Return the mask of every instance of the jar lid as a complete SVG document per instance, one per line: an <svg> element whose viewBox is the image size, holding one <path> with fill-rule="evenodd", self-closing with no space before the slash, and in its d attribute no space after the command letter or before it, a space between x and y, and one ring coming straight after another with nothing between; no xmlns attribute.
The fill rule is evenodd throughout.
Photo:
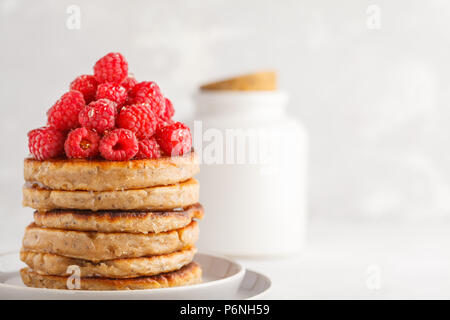
<svg viewBox="0 0 450 320"><path fill-rule="evenodd" d="M251 73L206 84L201 86L200 89L203 91L275 91L277 88L277 75L275 71L261 71L259 72Z"/></svg>

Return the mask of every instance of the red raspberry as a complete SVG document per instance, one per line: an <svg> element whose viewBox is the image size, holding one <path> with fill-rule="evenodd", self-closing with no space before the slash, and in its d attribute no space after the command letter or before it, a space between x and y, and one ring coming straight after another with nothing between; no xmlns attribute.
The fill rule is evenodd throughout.
<svg viewBox="0 0 450 320"><path fill-rule="evenodd" d="M82 75L73 80L70 85L70 89L72 90L76 90L82 93L86 103L89 103L94 100L97 88L97 82L94 76L92 75Z"/></svg>
<svg viewBox="0 0 450 320"><path fill-rule="evenodd" d="M161 117L161 119L167 121L171 119L175 113L175 111L172 102L167 98L165 98L165 107Z"/></svg>
<svg viewBox="0 0 450 320"><path fill-rule="evenodd" d="M135 86L137 83L136 79L132 76L128 76L121 84L127 91L127 98L124 104L125 105L133 104L133 99L131 96L132 90Z"/></svg>
<svg viewBox="0 0 450 320"><path fill-rule="evenodd" d="M171 119L166 121L161 119L159 119L156 130L155 132L166 126L170 125L174 123L176 123Z"/></svg>
<svg viewBox="0 0 450 320"><path fill-rule="evenodd" d="M94 66L94 75L96 79L99 83L107 82L111 82L120 83L127 77L128 73L128 64L124 57L119 53L109 53L97 61Z"/></svg>
<svg viewBox="0 0 450 320"><path fill-rule="evenodd" d="M111 101L115 102L119 105L123 104L126 100L128 96L127 91L124 87L118 84L113 83L109 82L107 82L99 85L98 84L96 95L96 100L103 99L107 99Z"/></svg>
<svg viewBox="0 0 450 320"><path fill-rule="evenodd" d="M137 81L133 76L129 76L120 84L128 91L129 91L134 88L134 87L137 83Z"/></svg>
<svg viewBox="0 0 450 320"><path fill-rule="evenodd" d="M115 118L117 114L116 105L115 103L107 99L101 99L92 102L81 110L79 114L79 123L84 127L95 130L99 133L102 134L107 130L111 129L115 127Z"/></svg>
<svg viewBox="0 0 450 320"><path fill-rule="evenodd" d="M192 139L191 135L190 130L184 123L177 122L164 127L163 127L157 131L156 135L156 139L161 148L165 154L172 156L177 156L182 155L190 151L192 146Z"/></svg>
<svg viewBox="0 0 450 320"><path fill-rule="evenodd" d="M64 146L65 135L60 131L52 127L47 126L32 130L28 134L28 145L30 153L38 160L44 160L54 158L59 156L63 154Z"/></svg>
<svg viewBox="0 0 450 320"><path fill-rule="evenodd" d="M81 92L72 90L63 95L47 112L48 120L48 124L59 130L66 131L75 128L79 126L78 115L81 110L85 105L85 101Z"/></svg>
<svg viewBox="0 0 450 320"><path fill-rule="evenodd" d="M102 157L108 160L121 161L129 160L134 157L137 153L139 149L137 140L135 135L132 131L125 129L115 129L103 137L100 141L100 145L99 149Z"/></svg>
<svg viewBox="0 0 450 320"><path fill-rule="evenodd" d="M159 146L154 137L151 138L145 139L138 142L139 150L137 154L136 155L136 159L149 159L160 158L161 156L161 151Z"/></svg>
<svg viewBox="0 0 450 320"><path fill-rule="evenodd" d="M159 87L155 82L150 81L144 81L146 82L141 82L135 85L133 89L129 93L132 103L145 103L149 104L152 110L156 116L161 117L163 116L165 104L164 98Z"/></svg>
<svg viewBox="0 0 450 320"><path fill-rule="evenodd" d="M65 153L68 158L88 158L95 157L99 152L99 146L100 136L95 132L86 128L82 127L74 130L69 133L64 145Z"/></svg>
<svg viewBox="0 0 450 320"><path fill-rule="evenodd" d="M144 139L148 137L152 136L156 129L159 120L154 114L148 105L143 103L139 104L129 105L122 108L118 116L116 121L117 127L122 128L128 129L135 133L138 139Z"/></svg>

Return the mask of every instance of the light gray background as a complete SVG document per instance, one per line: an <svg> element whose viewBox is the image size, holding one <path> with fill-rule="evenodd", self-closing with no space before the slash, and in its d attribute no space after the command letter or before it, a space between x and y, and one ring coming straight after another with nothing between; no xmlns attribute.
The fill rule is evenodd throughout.
<svg viewBox="0 0 450 320"><path fill-rule="evenodd" d="M0 98L1 106L0 129L0 251L15 249L19 246L24 227L32 218L32 209L21 208L22 160L27 154L26 131L44 124L46 110L66 91L71 80L80 74L92 72L91 67L99 57L110 51L119 51L124 54L137 78L157 81L176 106L178 119L188 118L192 112L191 95L201 82L242 72L271 68L279 70L280 86L292 96L288 112L302 120L310 133L309 212L313 220L327 220L402 223L441 223L447 220L450 204L450 121L449 94L450 48L448 44L450 23L450 3L446 1L367 1L359 0L333 1L261 0L233 1L40 1L1 0L0 5ZM66 29L66 7L76 3L81 9L81 30ZM381 29L374 30L367 27L367 7L376 4L381 9Z"/></svg>

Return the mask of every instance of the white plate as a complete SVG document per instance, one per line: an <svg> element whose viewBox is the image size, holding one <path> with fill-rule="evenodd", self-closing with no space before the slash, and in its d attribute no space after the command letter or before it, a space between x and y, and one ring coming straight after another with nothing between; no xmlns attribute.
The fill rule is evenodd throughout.
<svg viewBox="0 0 450 320"><path fill-rule="evenodd" d="M207 254L198 253L194 260L202 265L203 275L203 283L191 286L145 290L119 291L95 291L73 290L63 290L32 288L26 287L21 280L18 270L25 265L20 261L18 252L0 254L0 299L116 299L151 299L155 300L164 299L247 299L260 298L271 286L270 280L265 276L250 270L246 272L244 267L238 263L228 258Z"/></svg>

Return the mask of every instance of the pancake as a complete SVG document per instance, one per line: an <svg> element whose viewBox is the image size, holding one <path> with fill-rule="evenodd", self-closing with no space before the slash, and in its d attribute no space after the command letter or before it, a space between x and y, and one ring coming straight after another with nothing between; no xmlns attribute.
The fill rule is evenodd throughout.
<svg viewBox="0 0 450 320"><path fill-rule="evenodd" d="M44 227L68 230L110 232L150 233L158 233L181 228L187 226L194 218L199 219L203 218L204 212L202 205L198 203L182 209L167 211L99 211L93 212L89 211L69 210L57 210L45 212L35 211L34 216L34 221L37 226Z"/></svg>
<svg viewBox="0 0 450 320"><path fill-rule="evenodd" d="M200 283L202 273L200 265L194 262L192 262L176 271L152 276L127 279L95 278L80 278L80 290L132 290L151 289L173 287L189 285ZM69 279L69 277L42 275L29 268L23 268L20 272L23 281L26 286L39 288L58 289L68 289L67 282L74 283L73 279Z"/></svg>
<svg viewBox="0 0 450 320"><path fill-rule="evenodd" d="M67 271L69 267L75 265L79 267L81 277L129 278L157 275L157 274L171 272L179 269L191 262L197 250L195 247L190 247L165 255L159 255L137 258L130 258L111 260L94 263L90 261L65 257L53 254L28 251L22 250L19 258L37 273L44 275L69 276L71 273Z"/></svg>
<svg viewBox="0 0 450 320"><path fill-rule="evenodd" d="M199 172L199 164L198 157L193 151L182 156L176 157L165 157L157 159L132 160L128 161L89 160L81 159L56 159L41 161L29 158L24 160L24 179L31 185L35 184L44 189L63 190L108 191L145 188L163 185L169 185L190 179Z"/></svg>
<svg viewBox="0 0 450 320"><path fill-rule="evenodd" d="M192 221L188 226L179 229L166 232L145 234L139 233L112 233L73 231L38 227L34 224L29 225L25 230L22 246L24 250L37 252L48 253L69 257L97 262L104 260L110 260L122 258L136 258L151 255L167 254L194 245L198 239L199 229L196 221Z"/></svg>
<svg viewBox="0 0 450 320"><path fill-rule="evenodd" d="M51 190L34 187L24 186L23 191L23 205L42 211L47 211L57 209L69 209L90 210L94 211L101 210L163 210L184 207L197 203L199 198L199 183L194 178L178 184L141 189L134 189L119 191L69 191Z"/></svg>

